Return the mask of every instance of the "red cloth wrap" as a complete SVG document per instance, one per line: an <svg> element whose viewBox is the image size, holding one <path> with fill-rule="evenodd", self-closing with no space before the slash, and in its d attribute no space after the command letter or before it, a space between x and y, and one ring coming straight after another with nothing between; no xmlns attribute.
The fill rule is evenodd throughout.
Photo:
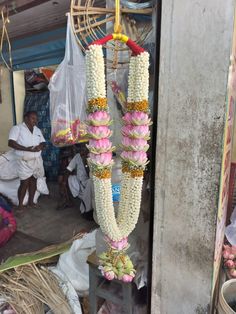
<svg viewBox="0 0 236 314"><path fill-rule="evenodd" d="M113 39L113 37L111 33L110 35L108 35L98 40L92 42L89 46L92 45L103 45L107 43L109 41Z"/></svg>
<svg viewBox="0 0 236 314"><path fill-rule="evenodd" d="M131 50L133 55L138 55L143 52L145 51L145 50L129 38L126 44ZM107 43L109 41L113 39L113 35L111 34L102 38L91 43L89 46L94 45L103 45Z"/></svg>
<svg viewBox="0 0 236 314"><path fill-rule="evenodd" d="M4 209L5 208L0 207L0 215L2 218L2 220L8 220L8 224L12 225L9 228L8 225L6 225L1 229L0 230L0 247L4 246L9 240L12 237L16 230L16 221L14 217L12 212L9 212Z"/></svg>

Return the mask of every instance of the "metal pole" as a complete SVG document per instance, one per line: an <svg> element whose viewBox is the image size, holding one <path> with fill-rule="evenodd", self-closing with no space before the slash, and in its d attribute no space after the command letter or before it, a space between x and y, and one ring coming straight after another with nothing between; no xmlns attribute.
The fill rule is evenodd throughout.
<svg viewBox="0 0 236 314"><path fill-rule="evenodd" d="M14 83L13 75L13 71L10 71L10 85L11 93L12 107L12 111L13 125L16 125L17 124L16 117L16 113L15 98Z"/></svg>
<svg viewBox="0 0 236 314"><path fill-rule="evenodd" d="M150 194L151 192L150 201L150 215L149 238L149 243L148 266L148 309L147 313L151 313L151 305L152 283L152 271L157 266L152 264L153 255L153 238L154 216L154 212L155 190L155 179L156 157L156 152L157 130L158 104L159 84L160 59L160 53L161 31L161 26L162 0L159 0L157 5L156 24L156 36L155 55L154 76L155 74L154 85L153 108L153 118L152 116L153 124L152 132L151 155L151 166L150 173L151 171L150 182Z"/></svg>

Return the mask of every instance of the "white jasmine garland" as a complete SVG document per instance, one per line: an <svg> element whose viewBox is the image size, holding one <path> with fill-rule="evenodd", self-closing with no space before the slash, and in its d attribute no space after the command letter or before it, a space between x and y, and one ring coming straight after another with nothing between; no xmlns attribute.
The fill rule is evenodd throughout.
<svg viewBox="0 0 236 314"><path fill-rule="evenodd" d="M95 195L96 210L97 214L98 222L103 232L104 233L112 239L116 241L119 241L122 237L121 233L116 221L112 198L112 192L111 194L112 189L111 180L109 179L100 179L95 176L93 176L94 187Z"/></svg>
<svg viewBox="0 0 236 314"><path fill-rule="evenodd" d="M86 54L86 66L87 86L88 100L92 99L101 98L105 98L106 96L105 81L105 71L103 54L101 45L92 45L89 49Z"/></svg>
<svg viewBox="0 0 236 314"><path fill-rule="evenodd" d="M111 239L115 241L119 241L128 236L134 229L138 219L140 209L142 189L143 177L141 176L132 177L130 172L123 172L121 184L121 194L118 215L116 219L112 198L112 189L111 178L101 178L93 175L94 188L95 192L95 199L98 222L103 233L105 234ZM100 45L91 45L86 53L86 67L87 81L88 99L92 100L100 98L106 98L105 70L102 46ZM128 83L128 102L140 102L148 100L148 94L149 76L148 72L149 62L149 55L147 52L143 52L136 56L132 56L130 60ZM141 151L147 150L148 146L144 146ZM91 147L89 151L94 152L95 148ZM90 157L90 162L92 165L93 161ZM138 152L140 150L136 148Z"/></svg>
<svg viewBox="0 0 236 314"><path fill-rule="evenodd" d="M135 97L135 86L136 66L136 57L131 57L130 60L129 68L128 83L128 94L127 101L129 102L133 102Z"/></svg>
<svg viewBox="0 0 236 314"><path fill-rule="evenodd" d="M127 213L129 209L129 205L130 193L129 195L130 189L130 185L131 181L129 180L130 178L130 174L128 173L123 173L121 181L121 188L120 195L122 195L121 199L120 199L118 215L117 216L117 222L120 228L122 229L122 227L121 226L126 224L126 221Z"/></svg>
<svg viewBox="0 0 236 314"><path fill-rule="evenodd" d="M128 236L134 229L137 223L139 215L141 202L142 187L143 181L143 177L137 177L133 178L131 177L127 180L129 180L129 192L131 197L129 197L128 205L125 209L124 214L122 214L123 217L127 217L123 220L123 223L119 225L121 232L123 238ZM122 208L119 209L122 211Z"/></svg>

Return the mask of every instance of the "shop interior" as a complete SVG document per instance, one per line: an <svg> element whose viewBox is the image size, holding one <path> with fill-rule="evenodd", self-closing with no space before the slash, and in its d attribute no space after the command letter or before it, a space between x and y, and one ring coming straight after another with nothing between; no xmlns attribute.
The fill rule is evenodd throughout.
<svg viewBox="0 0 236 314"><path fill-rule="evenodd" d="M98 228L96 213L93 210L85 214L80 211L81 200L77 197L72 198L72 203L68 205L60 194L60 176L61 172L76 153L86 150L87 141L79 141L75 143L66 143L62 145L55 143L50 109L50 80L57 72L65 57L65 51L67 43L68 12L72 12L75 18L71 22L73 32L80 50L83 54L88 43L111 32L114 26L114 5L113 1L77 1L57 0L59 1L41 1L37 8L37 24L35 13L35 1L31 1L27 4L23 4L24 1L10 1L18 4L17 11L9 5L7 12L10 22L7 26L11 46L9 49L9 41L5 40L4 54L6 63L1 65L1 83L8 79L8 91L3 83L1 87L2 102L6 107L6 101L11 101L7 105L8 124L6 130L12 125L22 122L24 113L31 111L37 112L38 124L46 140L46 147L42 154L44 164L45 176L44 184L39 193L36 209L25 206L24 212L15 216L17 224L17 230L11 240L0 249L0 259L2 264L10 257L20 254L24 254L40 250L48 246L60 244L70 240L78 234L89 233ZM123 44L116 42L107 45L105 54L107 95L110 107L110 112L114 121L112 141L117 148L113 156L116 163L112 171L112 187L114 207L118 208L119 202L121 165L119 157L121 136L120 132L122 116L127 98L128 68L130 54ZM156 33L156 7L153 1L134 2L124 0L121 24L124 32L150 53L150 84L149 101L151 118L153 113L155 77ZM140 266L139 286L143 288L137 295L137 304L146 309L148 302L148 289L150 274L147 270L150 262L151 246L150 232L152 217L150 206L153 192L151 170L154 166L151 161L147 166L145 173L142 194L141 212L138 224L131 236L133 254ZM0 179L0 193L9 197L17 207L17 190L19 183L5 182ZM88 8L96 7L98 11L90 25L86 27L86 14L80 16L75 8L80 6ZM2 134L0 151L3 155L7 152L7 134ZM32 13L35 18L31 25L21 22ZM150 160L153 156L151 140L148 152ZM102 236L96 238L95 247L99 246ZM107 6L108 12L105 16L102 10ZM14 71L8 72L7 65ZM155 129L155 120L152 128Z"/></svg>

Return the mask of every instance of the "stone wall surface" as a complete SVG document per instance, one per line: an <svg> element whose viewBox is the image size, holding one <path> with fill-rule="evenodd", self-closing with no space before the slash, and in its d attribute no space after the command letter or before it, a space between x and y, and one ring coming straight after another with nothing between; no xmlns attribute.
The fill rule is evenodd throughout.
<svg viewBox="0 0 236 314"><path fill-rule="evenodd" d="M152 314L176 314L209 313L214 248L216 225L218 194L222 153L222 146L225 112L225 100L230 53L232 42L234 11L234 1L208 0L193 1L185 0L164 0L162 6L161 45L157 144L156 183L154 217Z"/></svg>

